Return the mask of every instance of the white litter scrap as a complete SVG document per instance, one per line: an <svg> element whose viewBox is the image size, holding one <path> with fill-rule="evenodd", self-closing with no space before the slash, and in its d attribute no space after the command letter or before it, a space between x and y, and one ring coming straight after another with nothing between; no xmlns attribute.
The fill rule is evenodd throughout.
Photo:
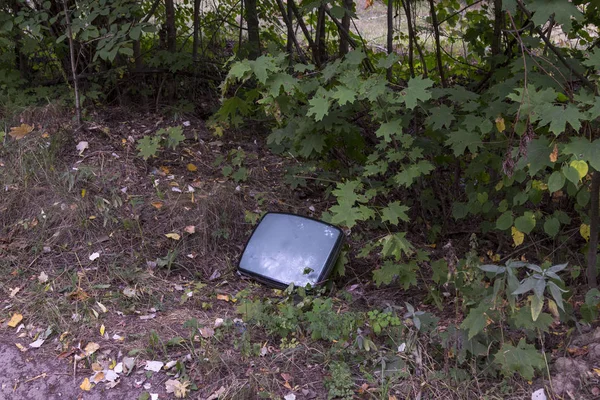
<svg viewBox="0 0 600 400"><path fill-rule="evenodd" d="M531 399L534 400L547 400L547 397L543 388L541 389L539 389L532 393Z"/></svg>
<svg viewBox="0 0 600 400"><path fill-rule="evenodd" d="M146 370L155 372L159 372L162 368L164 365L164 363L160 361L146 361L145 371Z"/></svg>

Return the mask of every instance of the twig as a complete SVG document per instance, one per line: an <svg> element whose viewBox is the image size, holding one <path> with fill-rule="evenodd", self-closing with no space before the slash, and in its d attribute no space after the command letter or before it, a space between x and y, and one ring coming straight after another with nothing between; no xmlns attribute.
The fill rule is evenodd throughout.
<svg viewBox="0 0 600 400"><path fill-rule="evenodd" d="M72 73L74 86L75 102L76 120L78 125L77 129L82 126L82 121L80 103L79 90L78 79L75 60L75 52L74 48L73 37L70 18L68 14L68 10L66 0L63 0L63 6L65 14L65 19L67 27L69 46L70 56L70 60Z"/></svg>

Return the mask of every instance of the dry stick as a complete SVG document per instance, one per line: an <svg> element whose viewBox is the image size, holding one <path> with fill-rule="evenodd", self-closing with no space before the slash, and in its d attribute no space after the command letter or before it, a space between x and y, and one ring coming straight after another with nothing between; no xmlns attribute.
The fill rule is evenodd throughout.
<svg viewBox="0 0 600 400"><path fill-rule="evenodd" d="M292 0L288 0L288 3L292 9L293 12L304 35L313 54L313 59L318 68L320 65L320 61L318 55L318 50L316 47L311 35L308 30L300 13L294 1Z"/></svg>
<svg viewBox="0 0 600 400"><path fill-rule="evenodd" d="M410 0L401 1L407 20L407 25L409 37L409 55L408 53L409 61L409 67L411 79L415 77L414 64L414 33L412 25L412 21L410 9ZM426 76L426 72L424 75Z"/></svg>
<svg viewBox="0 0 600 400"><path fill-rule="evenodd" d="M297 40L297 39L294 33L292 21L290 18L284 7L282 0L276 0L281 13L283 17L285 23L288 29L288 39L293 43L297 50L299 56L302 63L306 64L307 62L303 51ZM289 8L289 1L288 6ZM290 51L291 54L291 48ZM291 6L290 9L291 11Z"/></svg>
<svg viewBox="0 0 600 400"><path fill-rule="evenodd" d="M447 84L442 63L441 48L440 39L439 26L437 20L437 13L436 15L434 0L429 0L431 17L432 19L432 23L434 31L436 47L436 55L437 65L439 72L442 87L447 87Z"/></svg>
<svg viewBox="0 0 600 400"><path fill-rule="evenodd" d="M561 63L587 87L595 93L597 89L595 85L591 82L583 75L572 67L558 50L550 41L539 27L535 25L534 30L537 32L548 47L557 57ZM531 19L532 15L524 6L521 0L516 0L519 7L528 18Z"/></svg>
<svg viewBox="0 0 600 400"><path fill-rule="evenodd" d="M591 190L590 219L590 236L589 240L587 273L588 285L590 288L594 288L598 286L597 281L597 271L596 267L597 259L598 235L600 220L599 216L600 198L599 189L600 191L600 172L594 171L592 175Z"/></svg>
<svg viewBox="0 0 600 400"><path fill-rule="evenodd" d="M82 121L80 103L78 79L76 68L75 59L75 53L70 19L68 14L68 10L66 0L63 0L63 6L65 14L65 18L67 26L69 46L71 67L73 78L75 101L76 120L78 125L77 129L82 126Z"/></svg>

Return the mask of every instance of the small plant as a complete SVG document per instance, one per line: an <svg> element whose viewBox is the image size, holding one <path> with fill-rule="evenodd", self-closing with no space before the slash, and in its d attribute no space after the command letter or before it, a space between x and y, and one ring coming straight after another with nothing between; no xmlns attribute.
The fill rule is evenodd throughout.
<svg viewBox="0 0 600 400"><path fill-rule="evenodd" d="M217 157L214 163L215 166L222 166L221 171L224 177L232 178L237 183L246 181L249 174L247 168L243 166L243 164L247 157L245 151L241 149L233 149L228 153L226 157L220 156Z"/></svg>
<svg viewBox="0 0 600 400"><path fill-rule="evenodd" d="M351 372L347 364L343 362L334 362L329 365L329 370L330 376L325 379L324 384L328 392L328 399L340 398L341 399L352 399L354 394L354 387L355 385L351 375Z"/></svg>
<svg viewBox="0 0 600 400"><path fill-rule="evenodd" d="M174 127L164 128L159 130L152 136L147 135L140 139L139 139L136 147L138 150L138 155L142 157L145 160L156 156L161 147L165 146L174 150L175 150L180 143L185 140L185 136L183 134L183 128L179 125Z"/></svg>
<svg viewBox="0 0 600 400"><path fill-rule="evenodd" d="M367 313L369 319L369 323L373 330L377 335L381 334L382 330L390 326L397 326L401 325L400 319L389 311L381 312L378 310L372 310Z"/></svg>

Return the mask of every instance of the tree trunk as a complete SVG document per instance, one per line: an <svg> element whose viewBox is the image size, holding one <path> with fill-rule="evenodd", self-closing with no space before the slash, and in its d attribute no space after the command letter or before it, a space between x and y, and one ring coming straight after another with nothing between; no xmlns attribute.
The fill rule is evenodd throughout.
<svg viewBox="0 0 600 400"><path fill-rule="evenodd" d="M342 0L343 6L345 12L341 22L343 28L346 32L350 32L350 24L351 20L350 15L354 8L354 0ZM345 34L339 28L339 53L340 57L342 57L349 52L349 42Z"/></svg>
<svg viewBox="0 0 600 400"><path fill-rule="evenodd" d="M491 69L495 69L498 62L498 57L502 51L501 47L502 41L502 30L504 26L504 13L502 9L502 0L494 0L494 29L492 41L491 46L492 57L491 64Z"/></svg>
<svg viewBox="0 0 600 400"><path fill-rule="evenodd" d="M326 22L325 15L325 6L321 5L317 11L317 23L315 37L316 35L316 43L319 60L321 64L327 59L326 38L325 23Z"/></svg>
<svg viewBox="0 0 600 400"><path fill-rule="evenodd" d="M302 17L296 5L293 0L287 0L289 5L292 9L292 10L305 37L307 41L313 55L313 59L318 68L321 66L318 55L318 50L316 45L312 38L312 37L306 26Z"/></svg>
<svg viewBox="0 0 600 400"><path fill-rule="evenodd" d="M257 0L243 0L245 7L245 19L247 24L248 30L248 39L249 49L248 58L253 60L259 57L261 52L260 40L259 25L258 13L257 8Z"/></svg>
<svg viewBox="0 0 600 400"><path fill-rule="evenodd" d="M592 174L591 190L590 219L590 236L588 245L587 276L588 286L591 288L597 288L597 260L598 238L600 220L599 216L600 200L600 172L594 171Z"/></svg>
<svg viewBox="0 0 600 400"><path fill-rule="evenodd" d="M387 9L387 51L388 55L393 53L394 49L393 48L394 27L393 25L394 17L393 13L394 13L393 5L394 7L394 0L388 0ZM392 76L392 67L390 66L387 70L387 80L391 82ZM412 64L411 67L412 70Z"/></svg>
<svg viewBox="0 0 600 400"><path fill-rule="evenodd" d="M165 20L166 28L166 35L167 49L169 52L176 53L176 37L177 35L176 30L175 13L174 0L165 0L166 22Z"/></svg>
<svg viewBox="0 0 600 400"><path fill-rule="evenodd" d="M200 10L201 0L194 0L193 21L193 43L192 56L194 62L197 62L198 58L199 34L199 16Z"/></svg>
<svg viewBox="0 0 600 400"><path fill-rule="evenodd" d="M434 31L435 40L436 48L436 57L438 70L440 77L442 87L447 87L447 83L445 77L442 61L441 50L440 38L439 27L436 13L435 8L434 0L429 0L431 18Z"/></svg>

